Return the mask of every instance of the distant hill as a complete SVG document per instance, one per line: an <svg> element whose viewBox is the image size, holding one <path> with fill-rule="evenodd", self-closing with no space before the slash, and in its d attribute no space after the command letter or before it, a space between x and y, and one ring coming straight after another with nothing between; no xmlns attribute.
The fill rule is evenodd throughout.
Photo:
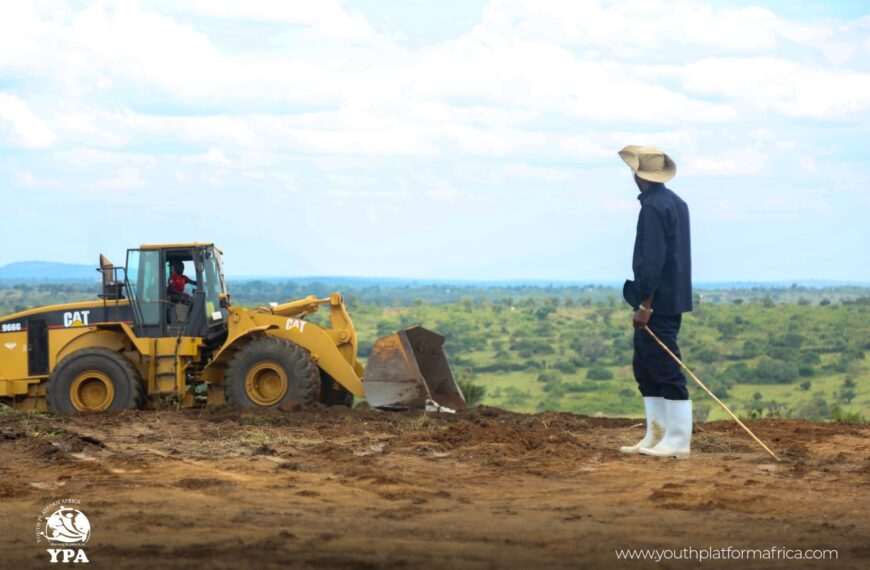
<svg viewBox="0 0 870 570"><path fill-rule="evenodd" d="M41 282L96 281L100 278L96 270L96 265L74 264L44 261L22 261L0 266L0 281L11 282Z"/></svg>
<svg viewBox="0 0 870 570"><path fill-rule="evenodd" d="M394 288L419 288L453 286L468 288L585 288L589 287L621 289L623 281L594 280L582 281L539 279L487 280L463 279L429 279L333 276L247 276L229 275L229 280L238 283L257 283L275 284L291 282L301 285L324 285L328 288L348 288L359 289L375 287ZM34 282L60 283L73 281L84 282L94 282L100 280L95 265L65 263L45 261L22 261L0 266L0 281L7 284ZM822 288L852 286L867 287L866 283L818 279L759 282L697 282L693 284L695 289L729 290L774 289L794 287Z"/></svg>

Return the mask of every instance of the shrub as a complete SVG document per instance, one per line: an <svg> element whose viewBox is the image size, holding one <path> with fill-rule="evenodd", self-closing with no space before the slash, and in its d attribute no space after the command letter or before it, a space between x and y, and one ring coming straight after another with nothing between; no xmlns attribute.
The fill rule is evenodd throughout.
<svg viewBox="0 0 870 570"><path fill-rule="evenodd" d="M565 374L573 374L577 372L577 368L572 362L564 361L558 361L552 366L557 370Z"/></svg>
<svg viewBox="0 0 870 570"><path fill-rule="evenodd" d="M551 382L544 384L543 391L548 394L561 397L567 390L566 385L558 381L554 382Z"/></svg>
<svg viewBox="0 0 870 570"><path fill-rule="evenodd" d="M541 372L536 379L537 382L546 383L560 382L560 377L558 374L551 372Z"/></svg>
<svg viewBox="0 0 870 570"><path fill-rule="evenodd" d="M457 383L469 407L473 407L479 405L482 401L486 393L486 389L484 386L477 384L470 380L459 380Z"/></svg>
<svg viewBox="0 0 870 570"><path fill-rule="evenodd" d="M596 391L596 387L592 385L588 384L584 384L577 382L564 382L563 385L566 392L577 393L589 392Z"/></svg>
<svg viewBox="0 0 870 570"><path fill-rule="evenodd" d="M719 353L715 349L711 347L704 347L697 351L692 355L695 360L706 363L712 363L718 361L720 357Z"/></svg>
<svg viewBox="0 0 870 570"><path fill-rule="evenodd" d="M816 365L821 363L821 359L818 353L809 351L803 351L799 358L799 365Z"/></svg>
<svg viewBox="0 0 870 570"><path fill-rule="evenodd" d="M693 421L698 422L704 422L709 416L711 409L710 405L701 403L698 403L693 405L692 413L693 417Z"/></svg>
<svg viewBox="0 0 870 570"><path fill-rule="evenodd" d="M747 364L741 362L728 366L722 374L722 378L736 383L752 383L755 377L754 372L749 368Z"/></svg>
<svg viewBox="0 0 870 570"><path fill-rule="evenodd" d="M798 358L797 352L794 348L783 346L772 346L767 354L773 359L787 361L794 361Z"/></svg>
<svg viewBox="0 0 870 570"><path fill-rule="evenodd" d="M749 359L760 355L761 351L758 341L746 340L743 344L743 358Z"/></svg>
<svg viewBox="0 0 870 570"><path fill-rule="evenodd" d="M799 408L796 413L796 417L800 419L821 420L831 418L832 411L828 402L820 395L815 395L809 403Z"/></svg>
<svg viewBox="0 0 870 570"><path fill-rule="evenodd" d="M551 343L543 339L535 338L520 338L514 340L511 344L510 348L519 352L521 356L535 354L551 354L555 351Z"/></svg>
<svg viewBox="0 0 870 570"><path fill-rule="evenodd" d="M756 367L756 380L762 383L789 384L798 378L798 368L792 363L772 359L764 356L758 363Z"/></svg>
<svg viewBox="0 0 870 570"><path fill-rule="evenodd" d="M587 379L594 380L609 380L613 378L613 372L609 369L599 365L590 367L587 373Z"/></svg>

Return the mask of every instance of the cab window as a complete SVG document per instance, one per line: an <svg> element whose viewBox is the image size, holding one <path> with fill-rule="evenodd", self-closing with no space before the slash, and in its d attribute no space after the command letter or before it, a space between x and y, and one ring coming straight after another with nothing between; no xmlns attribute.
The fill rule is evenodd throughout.
<svg viewBox="0 0 870 570"><path fill-rule="evenodd" d="M129 250L127 262L127 283L128 293L134 305L134 309L139 313L139 320L143 326L160 324L161 293L163 289L160 277L160 260L159 251L153 250Z"/></svg>
<svg viewBox="0 0 870 570"><path fill-rule="evenodd" d="M211 248L204 248L199 251L202 265L202 290L205 295L205 316L210 327L216 325L225 323L227 315L226 309L221 307L220 295L226 292L219 253Z"/></svg>

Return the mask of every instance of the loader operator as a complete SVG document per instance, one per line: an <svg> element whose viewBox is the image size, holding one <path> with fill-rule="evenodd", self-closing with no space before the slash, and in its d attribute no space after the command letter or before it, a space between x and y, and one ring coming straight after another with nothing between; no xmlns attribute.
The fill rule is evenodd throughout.
<svg viewBox="0 0 870 570"><path fill-rule="evenodd" d="M624 299L634 308L634 342L633 370L644 404L646 419L646 436L636 444L620 448L621 453L666 457L684 457L689 454L692 426L692 407L686 386L686 379L679 365L654 340L643 327L648 326L674 354L680 357L677 339L681 324L682 313L692 310L691 266L689 212L686 203L663 184L676 175L676 164L657 147L631 145L618 152L619 156L632 168L635 182L640 191L638 198L641 204L633 256L633 280L627 280L623 288Z"/></svg>
<svg viewBox="0 0 870 570"><path fill-rule="evenodd" d="M175 260L171 265L168 286L168 291L171 297L188 300L189 296L185 292L185 287L188 283L198 287L197 282L189 278L184 275L184 263L180 260Z"/></svg>

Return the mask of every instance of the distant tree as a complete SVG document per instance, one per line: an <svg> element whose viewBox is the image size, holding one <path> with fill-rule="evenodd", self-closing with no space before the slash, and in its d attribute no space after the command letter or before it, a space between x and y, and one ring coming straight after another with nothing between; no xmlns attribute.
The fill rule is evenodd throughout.
<svg viewBox="0 0 870 570"><path fill-rule="evenodd" d="M743 342L743 347L742 354L743 358L748 359L754 358L761 354L761 348L758 342L753 340L747 340Z"/></svg>
<svg viewBox="0 0 870 570"><path fill-rule="evenodd" d="M830 418L832 411L831 407L825 398L820 394L816 394L808 403L797 410L796 415L799 419L821 420Z"/></svg>
<svg viewBox="0 0 870 570"><path fill-rule="evenodd" d="M602 357L607 354L608 348L600 337L596 336L584 341L582 348L582 354L588 358L589 362L595 363Z"/></svg>
<svg viewBox="0 0 870 570"><path fill-rule="evenodd" d="M536 318L540 320L547 320L548 316L552 314L556 311L556 307L552 305L546 304L537 308L534 313Z"/></svg>
<svg viewBox="0 0 870 570"><path fill-rule="evenodd" d="M736 383L752 383L754 379L754 373L746 363L741 362L728 366L721 375L723 379Z"/></svg>
<svg viewBox="0 0 870 570"><path fill-rule="evenodd" d="M795 348L800 348L805 339L801 334L795 333L788 333L780 337L772 338L770 343L779 346L785 346Z"/></svg>

